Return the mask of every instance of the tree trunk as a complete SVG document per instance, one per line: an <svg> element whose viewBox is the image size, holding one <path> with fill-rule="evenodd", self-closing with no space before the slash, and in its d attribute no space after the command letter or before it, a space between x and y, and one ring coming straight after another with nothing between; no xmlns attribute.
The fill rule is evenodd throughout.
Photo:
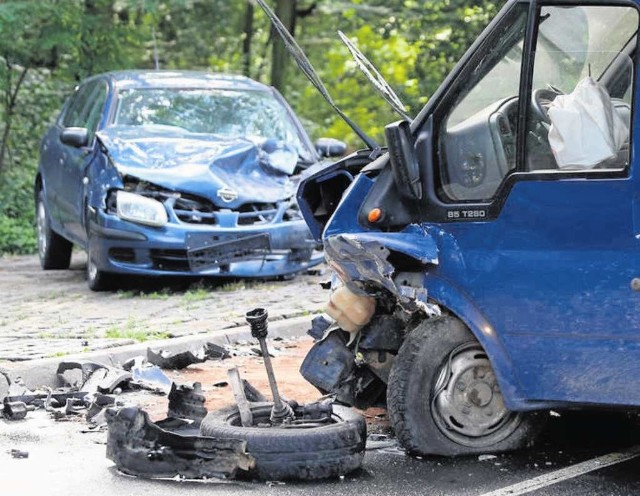
<svg viewBox="0 0 640 496"><path fill-rule="evenodd" d="M8 148L8 141L18 95L20 89L28 71L28 67L25 67L20 74L13 90L9 85L6 91L7 95L5 103L4 128L0 144L0 173L5 169L5 158ZM12 69L11 65L7 64L7 70L11 73ZM9 77L8 75L9 81L11 81L10 74Z"/></svg>
<svg viewBox="0 0 640 496"><path fill-rule="evenodd" d="M284 44L279 36L272 31L273 35L272 63L271 78L271 84L279 91L284 94L285 76L288 59L288 53ZM275 12L285 26L290 31L292 35L296 34L292 32L295 21L296 9L297 0L277 0L276 10Z"/></svg>
<svg viewBox="0 0 640 496"><path fill-rule="evenodd" d="M246 5L244 29L243 50L242 54L243 74L247 77L251 77L251 49L253 32L254 6L252 0L247 0Z"/></svg>

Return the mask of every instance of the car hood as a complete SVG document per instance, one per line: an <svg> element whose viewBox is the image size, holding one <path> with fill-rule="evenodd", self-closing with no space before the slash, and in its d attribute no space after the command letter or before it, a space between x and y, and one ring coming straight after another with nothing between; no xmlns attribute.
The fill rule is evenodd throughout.
<svg viewBox="0 0 640 496"><path fill-rule="evenodd" d="M297 153L290 148L273 140L256 142L243 138L222 138L211 134L194 133L178 128L166 126L141 127L136 126L113 126L97 133L111 160L122 176L131 176L171 190L189 193L203 197L222 207L231 208L247 202L274 202L292 197L294 186L290 177L297 160ZM229 201L229 191L236 193L236 198ZM217 195L222 188L226 191L226 195ZM227 201L222 200L221 196L226 197Z"/></svg>

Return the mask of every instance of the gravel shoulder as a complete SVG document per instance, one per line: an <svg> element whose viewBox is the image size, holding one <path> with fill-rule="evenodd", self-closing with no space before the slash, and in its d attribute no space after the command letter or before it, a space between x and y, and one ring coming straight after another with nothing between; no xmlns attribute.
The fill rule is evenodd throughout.
<svg viewBox="0 0 640 496"><path fill-rule="evenodd" d="M70 269L61 271L42 271L36 256L22 256L0 257L0 366L7 361L22 361L104 349L143 341L218 332L245 325L244 313L257 305L267 308L271 322L321 312L328 296L319 283L326 279L322 269L308 274L301 274L288 281L244 281L184 279L123 280L122 289L114 292L94 293L87 288L85 277L86 258L84 253L74 251Z"/></svg>

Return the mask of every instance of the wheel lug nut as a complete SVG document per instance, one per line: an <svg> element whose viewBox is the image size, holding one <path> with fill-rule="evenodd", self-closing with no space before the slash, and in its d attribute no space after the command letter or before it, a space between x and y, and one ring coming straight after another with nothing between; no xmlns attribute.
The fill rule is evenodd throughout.
<svg viewBox="0 0 640 496"><path fill-rule="evenodd" d="M470 411L470 408L467 406L466 406L462 408L462 413L466 415L469 415Z"/></svg>
<svg viewBox="0 0 640 496"><path fill-rule="evenodd" d="M490 408L489 408L484 411L486 412L484 412L487 417L491 417L493 414L494 413L492 409Z"/></svg>
<svg viewBox="0 0 640 496"><path fill-rule="evenodd" d="M462 381L458 381L456 384L456 389L458 389L460 391L464 391L466 388L466 384Z"/></svg>

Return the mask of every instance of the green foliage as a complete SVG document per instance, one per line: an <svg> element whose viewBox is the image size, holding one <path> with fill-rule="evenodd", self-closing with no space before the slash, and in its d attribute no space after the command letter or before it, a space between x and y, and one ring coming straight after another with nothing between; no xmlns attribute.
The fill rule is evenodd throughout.
<svg viewBox="0 0 640 496"><path fill-rule="evenodd" d="M254 78L269 84L271 69L271 26L258 7L252 19L250 55L242 52L248 11L246 1L210 0L5 0L0 3L0 253L26 253L35 250L33 227L33 184L39 141L60 108L65 95L82 79L88 75L111 70L155 67L155 58L162 69L206 69L219 72L241 73L245 70ZM296 19L295 35L339 106L370 135L382 142L384 125L398 118L366 80L337 36L338 28L351 38L372 61L406 104L409 114L414 116L427 101L470 44L503 4L504 0L292 0L301 16ZM327 104L290 60L285 73L285 95L314 138L328 136L347 141L352 149L362 146L358 138Z"/></svg>

